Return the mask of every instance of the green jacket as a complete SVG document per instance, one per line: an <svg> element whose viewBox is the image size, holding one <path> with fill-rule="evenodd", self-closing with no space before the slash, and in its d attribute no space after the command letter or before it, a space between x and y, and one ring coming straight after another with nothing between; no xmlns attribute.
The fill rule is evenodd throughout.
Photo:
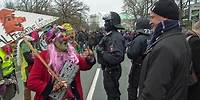
<svg viewBox="0 0 200 100"><path fill-rule="evenodd" d="M0 50L0 57L1 57L3 61L2 66L0 66L0 67L3 72L3 77L8 75L14 72L15 68L12 60L12 56L11 54L9 58L6 58L6 54L1 48Z"/></svg>

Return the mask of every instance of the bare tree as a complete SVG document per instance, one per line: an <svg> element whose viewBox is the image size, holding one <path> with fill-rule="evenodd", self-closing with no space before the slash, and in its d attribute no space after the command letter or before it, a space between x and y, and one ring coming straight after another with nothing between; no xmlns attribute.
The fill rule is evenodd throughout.
<svg viewBox="0 0 200 100"><path fill-rule="evenodd" d="M19 10L30 12L39 13L47 14L48 9L51 5L49 4L53 1L51 0L19 0L17 3L17 7L15 7Z"/></svg>
<svg viewBox="0 0 200 100"><path fill-rule="evenodd" d="M5 3L5 7L11 9L15 9L15 6L13 2L8 1L8 2Z"/></svg>
<svg viewBox="0 0 200 100"><path fill-rule="evenodd" d="M156 0L124 0L124 7L125 5L124 9L125 8L124 10L129 13L129 14L134 15L135 19L136 19L141 16L148 16L148 11L149 9L153 4ZM189 4L191 0L175 0L175 2L179 5L180 9L180 17L181 19L187 16L188 16L188 12L187 11L189 10L187 10L190 4ZM200 1L198 0L192 0L196 3Z"/></svg>
<svg viewBox="0 0 200 100"><path fill-rule="evenodd" d="M199 2L199 0L175 0L175 2L179 5L180 9L180 15L179 15L182 22L182 19L188 18L189 20L189 15L190 11L191 1L193 1L194 5L195 4Z"/></svg>
<svg viewBox="0 0 200 100"><path fill-rule="evenodd" d="M37 13L50 15L60 17L58 21L57 22L61 24L62 24L65 22L67 22L71 24L79 29L80 29L80 26L88 26L86 20L87 19L86 16L88 10L89 12L89 7L82 2L81 2L78 0L18 0L17 3L7 2L6 5L7 8L15 9L28 12L32 12Z"/></svg>
<svg viewBox="0 0 200 100"><path fill-rule="evenodd" d="M152 6L153 2L153 0L124 0L124 10L128 13L134 16L137 21L137 18L143 16L143 17L146 16L147 18L148 14L148 11L151 6Z"/></svg>
<svg viewBox="0 0 200 100"><path fill-rule="evenodd" d="M84 17L86 13L89 9L89 7L84 4L84 3L77 0L55 0L55 2L57 6L55 8L59 14L62 18L61 17L61 22L68 22L72 24L77 27L78 27L82 26L80 25L83 24L85 17Z"/></svg>

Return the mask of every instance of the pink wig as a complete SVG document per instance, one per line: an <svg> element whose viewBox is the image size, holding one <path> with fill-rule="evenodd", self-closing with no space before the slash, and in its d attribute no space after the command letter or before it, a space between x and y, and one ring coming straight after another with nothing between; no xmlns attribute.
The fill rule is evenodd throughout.
<svg viewBox="0 0 200 100"><path fill-rule="evenodd" d="M50 45L49 43L48 49L50 60L49 65L51 65L55 72L59 73L63 66L66 61L70 61L76 64L78 64L79 60L77 56L77 54L74 48L74 47L69 44L68 45L68 51L66 52L58 52L56 49L55 45L52 43Z"/></svg>

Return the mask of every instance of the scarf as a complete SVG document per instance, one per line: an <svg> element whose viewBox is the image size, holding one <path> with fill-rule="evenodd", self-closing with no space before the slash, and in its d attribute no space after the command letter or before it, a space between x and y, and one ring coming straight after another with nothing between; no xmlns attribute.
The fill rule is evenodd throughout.
<svg viewBox="0 0 200 100"><path fill-rule="evenodd" d="M180 22L177 20L163 20L165 21L160 22L154 32L151 37L150 44L151 46L160 36L161 35L165 32L166 32L174 28L180 27Z"/></svg>

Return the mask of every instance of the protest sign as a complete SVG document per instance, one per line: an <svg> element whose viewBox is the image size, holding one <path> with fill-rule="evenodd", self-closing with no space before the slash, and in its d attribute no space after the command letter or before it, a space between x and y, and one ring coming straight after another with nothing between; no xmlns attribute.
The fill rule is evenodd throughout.
<svg viewBox="0 0 200 100"><path fill-rule="evenodd" d="M22 38L24 35L28 34L33 31L39 28L41 28L50 23L58 19L58 17L33 13L20 11L16 11L11 9L2 8L4 9L0 9L0 48L8 43L15 41L18 39Z"/></svg>

